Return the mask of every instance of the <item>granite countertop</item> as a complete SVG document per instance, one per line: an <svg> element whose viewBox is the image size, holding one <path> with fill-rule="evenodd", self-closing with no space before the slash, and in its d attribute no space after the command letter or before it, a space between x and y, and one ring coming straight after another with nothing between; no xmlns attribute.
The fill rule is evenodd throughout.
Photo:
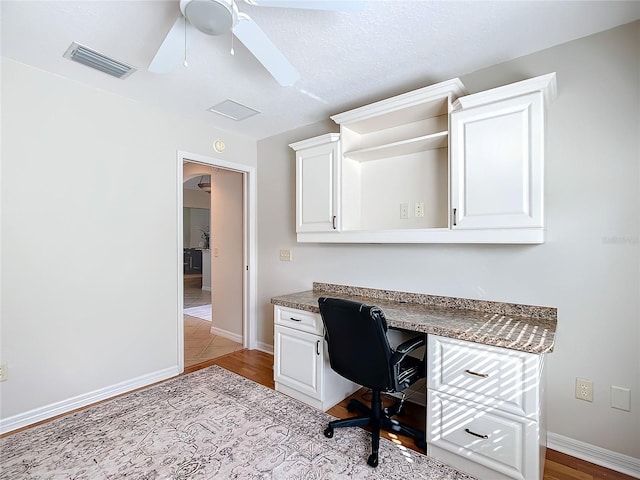
<svg viewBox="0 0 640 480"><path fill-rule="evenodd" d="M426 333L537 354L549 353L553 351L557 318L557 308L456 298L320 283L314 283L311 290L271 298L271 304L318 313L318 298L322 296L341 298L378 306L382 309L390 327Z"/></svg>

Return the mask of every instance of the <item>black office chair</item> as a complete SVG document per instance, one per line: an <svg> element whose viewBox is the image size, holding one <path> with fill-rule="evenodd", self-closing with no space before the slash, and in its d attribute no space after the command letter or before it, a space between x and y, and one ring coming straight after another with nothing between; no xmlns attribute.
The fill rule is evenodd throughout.
<svg viewBox="0 0 640 480"><path fill-rule="evenodd" d="M370 426L372 431L372 451L366 463L375 468L378 464L380 430L399 432L412 437L419 447L426 450L424 432L400 423L390 417L399 414L403 401L398 402L389 408L382 408L381 392L400 392L425 375L425 362L407 354L425 345L426 336L422 335L404 342L394 350L390 347L387 337L387 324L383 312L377 307L341 299L321 297L318 302L325 329L325 338L327 342L330 364L334 371L344 377L372 390L371 408L352 398L347 407L350 412L358 410L366 415L329 422L324 432L325 437L332 438L335 428L355 426Z"/></svg>

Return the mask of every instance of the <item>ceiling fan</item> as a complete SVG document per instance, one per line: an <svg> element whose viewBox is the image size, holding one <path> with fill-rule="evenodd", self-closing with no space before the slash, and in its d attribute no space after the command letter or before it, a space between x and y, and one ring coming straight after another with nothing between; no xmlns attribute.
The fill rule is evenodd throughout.
<svg viewBox="0 0 640 480"><path fill-rule="evenodd" d="M299 73L257 24L247 15L239 11L235 0L181 0L179 16L163 41L150 64L148 70L155 73L166 73L179 65L182 61L186 30L191 26L208 35L220 35L230 31L262 64L281 86L292 86L300 77ZM361 8L361 0L242 0L246 3L255 6L308 9L353 11Z"/></svg>

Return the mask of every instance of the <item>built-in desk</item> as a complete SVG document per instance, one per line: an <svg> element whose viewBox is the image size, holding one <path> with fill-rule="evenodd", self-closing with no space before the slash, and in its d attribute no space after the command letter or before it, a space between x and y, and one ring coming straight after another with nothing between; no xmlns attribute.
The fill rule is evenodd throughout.
<svg viewBox="0 0 640 480"><path fill-rule="evenodd" d="M495 346L531 353L549 353L553 351L557 317L557 308L524 305L466 299L337 285L322 283L313 283L313 290L300 292L272 298L272 304L319 314L318 297L325 296L347 299L378 306L383 310L389 326L402 329Z"/></svg>
<svg viewBox="0 0 640 480"><path fill-rule="evenodd" d="M378 306L383 310L389 327L427 334L427 424L425 428L429 454L482 479L502 479L539 480L543 476L546 441L546 431L544 411L544 355L553 351L557 318L557 308L476 300L321 283L313 283L313 289L272 298L275 336L274 372L276 389L324 410L346 397L358 387L331 371L323 339L323 330L317 300L322 296L347 299Z"/></svg>

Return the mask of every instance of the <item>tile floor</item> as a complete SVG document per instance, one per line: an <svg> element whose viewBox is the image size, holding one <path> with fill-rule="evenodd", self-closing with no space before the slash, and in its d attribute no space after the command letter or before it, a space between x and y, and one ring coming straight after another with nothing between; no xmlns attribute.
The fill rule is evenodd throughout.
<svg viewBox="0 0 640 480"><path fill-rule="evenodd" d="M219 335L215 335L210 332L211 322L187 315L184 315L184 366L188 367L235 351L242 350L242 345ZM210 292L202 291L200 287L185 284L184 289L184 308L205 305L211 302L211 296Z"/></svg>

